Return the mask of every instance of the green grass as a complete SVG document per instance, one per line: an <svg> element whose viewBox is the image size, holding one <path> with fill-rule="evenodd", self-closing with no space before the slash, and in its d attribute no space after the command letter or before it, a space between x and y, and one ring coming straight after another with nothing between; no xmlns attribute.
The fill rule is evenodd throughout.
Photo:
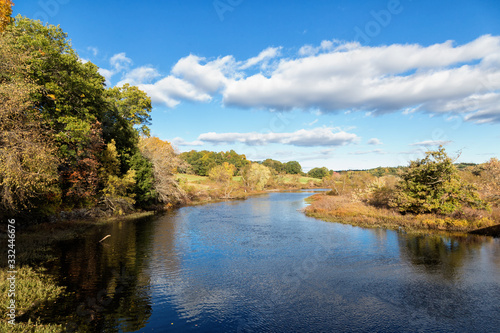
<svg viewBox="0 0 500 333"><path fill-rule="evenodd" d="M52 324L41 323L37 318L35 321L29 320L25 322L19 322L19 317L25 314L29 316L34 315L36 319L36 312L54 302L64 292L64 288L55 284L52 278L41 271L37 272L31 267L25 266L17 269L15 276L15 290L16 320L14 325L8 324L7 319L8 306L10 299L8 296L9 286L9 280L6 279L10 276L6 269L0 269L0 309L3 319L0 323L0 332L62 332L62 325Z"/></svg>
<svg viewBox="0 0 500 333"><path fill-rule="evenodd" d="M306 184L312 181L312 182L316 183L320 183L322 180L317 178L307 177L302 177L301 176L300 181L302 184Z"/></svg>
<svg viewBox="0 0 500 333"><path fill-rule="evenodd" d="M195 175L189 174L176 174L176 178L179 179L185 180L189 182L203 182L209 179L207 178L209 177Z"/></svg>

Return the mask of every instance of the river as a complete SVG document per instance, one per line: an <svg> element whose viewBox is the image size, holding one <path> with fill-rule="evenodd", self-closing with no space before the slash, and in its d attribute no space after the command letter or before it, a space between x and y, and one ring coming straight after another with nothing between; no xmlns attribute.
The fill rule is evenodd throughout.
<svg viewBox="0 0 500 333"><path fill-rule="evenodd" d="M429 233L414 234L382 229L366 229L308 218L300 211L305 205L304 200L311 192L292 193L275 193L252 197L244 201L223 202L182 208L159 216L132 221L123 221L97 228L84 237L60 243L56 250L56 260L50 270L73 293L47 308L46 316L67 323L67 331L82 332L438 332L498 332L500 327L500 239L479 236L454 236ZM100 243L101 238L109 234L109 238Z"/></svg>

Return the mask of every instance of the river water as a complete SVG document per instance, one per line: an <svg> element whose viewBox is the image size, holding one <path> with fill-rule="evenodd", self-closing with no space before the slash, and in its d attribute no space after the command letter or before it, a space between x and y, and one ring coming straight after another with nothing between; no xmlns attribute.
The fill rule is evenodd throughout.
<svg viewBox="0 0 500 333"><path fill-rule="evenodd" d="M83 332L500 332L500 240L488 237L406 233L381 229L365 229L306 217L300 210L305 206L304 200L311 192L294 193L274 193L250 198L244 201L224 202L183 208L160 216L133 221L124 221L101 227L76 240L61 243L57 249L57 260L51 270L72 293L48 308L46 316L65 322L68 331ZM109 233L109 238L99 243Z"/></svg>

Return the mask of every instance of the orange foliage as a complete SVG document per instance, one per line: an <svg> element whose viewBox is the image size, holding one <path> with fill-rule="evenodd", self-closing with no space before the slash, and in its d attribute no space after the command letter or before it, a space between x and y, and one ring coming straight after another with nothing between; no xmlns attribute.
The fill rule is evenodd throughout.
<svg viewBox="0 0 500 333"><path fill-rule="evenodd" d="M10 21L10 17L12 13L12 6L14 5L11 0L0 0L0 32L3 31Z"/></svg>

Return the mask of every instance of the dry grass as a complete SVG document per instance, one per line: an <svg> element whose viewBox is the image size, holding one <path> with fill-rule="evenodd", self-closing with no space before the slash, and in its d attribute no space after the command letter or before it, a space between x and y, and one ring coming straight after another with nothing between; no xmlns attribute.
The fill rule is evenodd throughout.
<svg viewBox="0 0 500 333"><path fill-rule="evenodd" d="M280 191L316 187L321 185L321 180L315 178L305 177L298 175L280 175L279 177L271 178L265 186L266 191L257 191L246 188L242 182L242 176L234 176L230 184L222 184L211 180L207 177L194 175L182 174L177 174L175 178L179 181L181 188L187 193L187 202L184 204L194 205L231 199L244 199L251 195L256 195L264 193L268 191Z"/></svg>
<svg viewBox="0 0 500 333"><path fill-rule="evenodd" d="M43 308L55 302L58 297L64 292L64 288L57 285L53 279L42 271L37 271L27 266L18 268L15 276L16 302L16 319L14 325L7 323L8 318L5 314L9 312L8 306L10 299L8 298L9 282L7 279L10 275L5 268L0 270L0 310L4 317L4 320L0 321L0 331L5 332L62 332L63 330L61 325L50 323L41 323L36 313ZM25 321L21 320L26 317Z"/></svg>
<svg viewBox="0 0 500 333"><path fill-rule="evenodd" d="M408 215L402 215L398 211L391 209L374 207L362 202L356 202L345 196L332 196L321 194L316 194L311 199L311 204L305 208L306 215L329 221L350 224L365 227L383 227L393 229L402 228L410 230L419 229L425 229L455 231L467 232L480 228L488 227L500 223L498 210L491 213L485 211L473 212L465 210L462 215L452 216L440 216L432 214Z"/></svg>

